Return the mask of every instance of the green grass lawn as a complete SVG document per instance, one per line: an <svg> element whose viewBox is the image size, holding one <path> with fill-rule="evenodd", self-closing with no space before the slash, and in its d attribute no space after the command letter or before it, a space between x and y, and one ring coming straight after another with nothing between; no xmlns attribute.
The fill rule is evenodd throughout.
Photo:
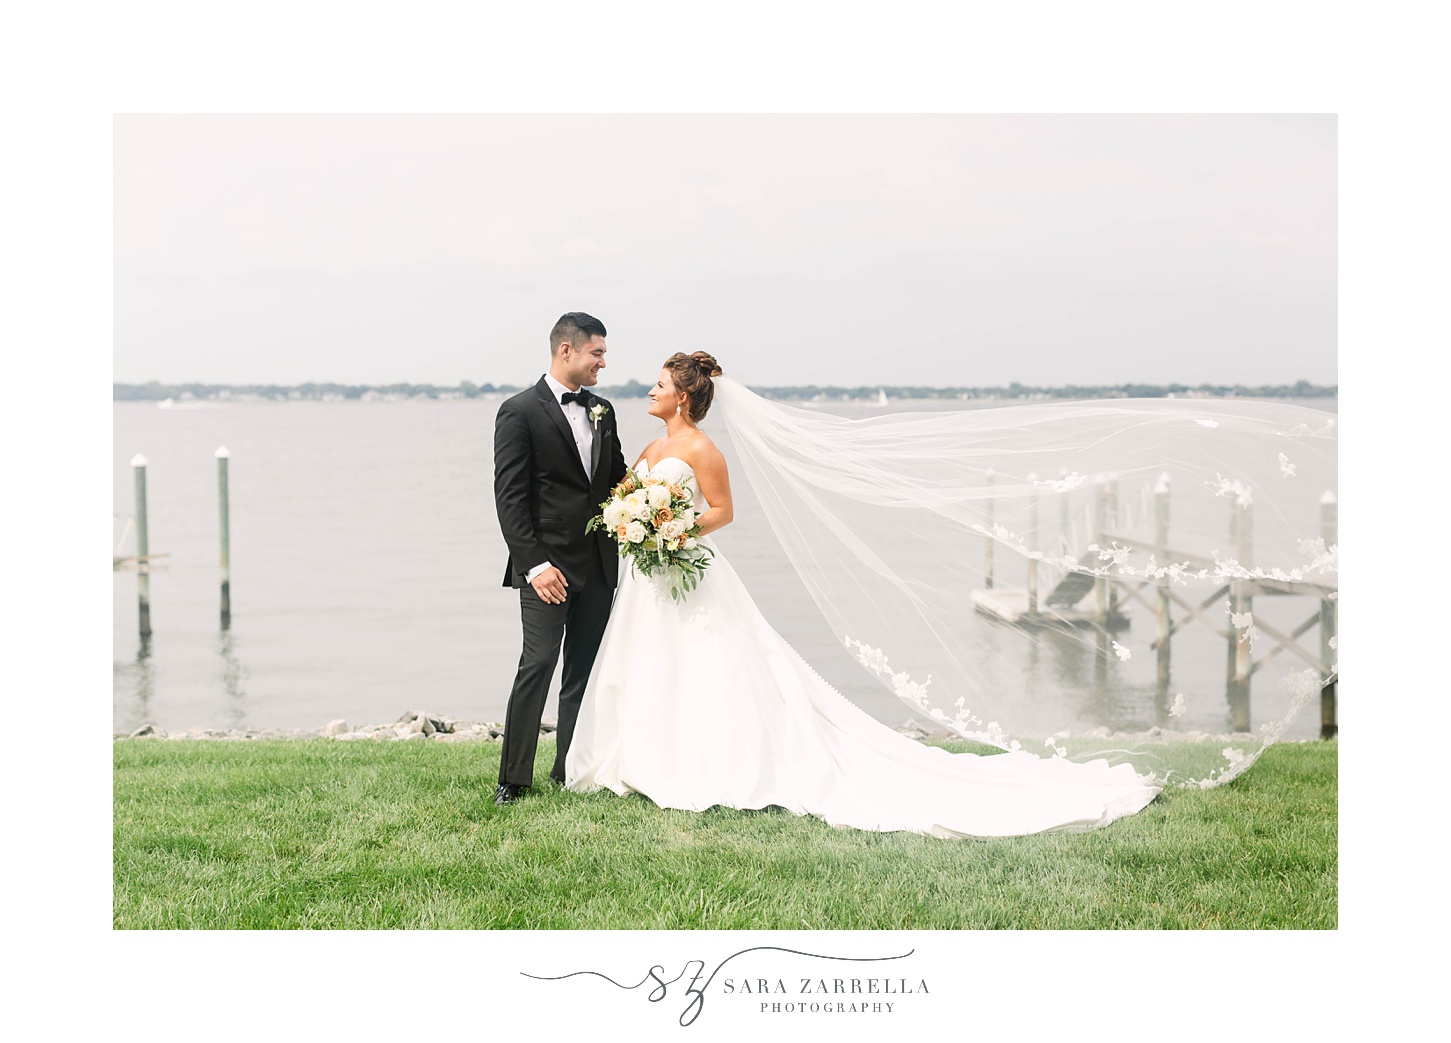
<svg viewBox="0 0 1451 1043"><path fill-rule="evenodd" d="M523 801L504 810L491 805L501 745L311 741L179 742L140 739L114 743L114 927L121 928L927 929L978 928L1335 928L1337 924L1337 744L1274 745L1244 776L1214 791L1168 790L1142 812L1097 831L989 840L957 840L837 829L778 809L695 813L660 809L642 796L578 795L552 788L546 777L554 746L541 741L535 787Z"/></svg>

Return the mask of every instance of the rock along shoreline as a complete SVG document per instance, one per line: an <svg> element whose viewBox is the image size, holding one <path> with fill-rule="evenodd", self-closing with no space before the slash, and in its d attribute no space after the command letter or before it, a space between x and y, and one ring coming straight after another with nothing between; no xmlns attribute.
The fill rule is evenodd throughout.
<svg viewBox="0 0 1451 1043"><path fill-rule="evenodd" d="M502 723L459 719L426 711L407 710L394 722L353 727L345 719L336 719L319 728L310 729L258 728L224 730L193 727L183 731L168 731L147 723L128 733L114 733L116 739L141 739L237 741L330 739L340 741L390 741L433 740L449 742L500 742L504 731ZM541 721L540 736L553 735L558 725L555 718L547 717Z"/></svg>
<svg viewBox="0 0 1451 1043"><path fill-rule="evenodd" d="M114 733L114 739L234 741L287 740L385 741L501 742L505 727L499 722L458 719L427 711L407 710L394 722L353 727L345 719L335 719L317 729L256 728L224 730L193 727L183 731L168 731L147 723L128 733ZM1112 732L1105 726L1086 733L1082 737L1165 741L1169 742L1246 741L1257 737L1249 733L1216 734L1199 731L1174 731L1156 728L1136 733ZM925 727L918 721L909 719L895 729L899 733L923 743L961 741L962 737L946 729ZM539 738L551 738L557 729L557 719L545 716L541 721ZM1055 735L1056 739L1068 738L1068 732Z"/></svg>

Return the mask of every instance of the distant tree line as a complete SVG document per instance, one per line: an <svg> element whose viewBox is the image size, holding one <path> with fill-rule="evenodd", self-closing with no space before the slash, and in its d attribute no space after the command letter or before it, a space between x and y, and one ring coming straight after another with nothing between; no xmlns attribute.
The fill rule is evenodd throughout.
<svg viewBox="0 0 1451 1043"><path fill-rule="evenodd" d="M360 385L312 382L295 385L227 385L192 383L168 384L153 381L145 384L113 383L113 401L131 401L260 399L281 401L296 400L357 400L372 396L411 398L470 398L502 392L512 393L522 389L512 385L475 384L466 380L453 387L424 384Z"/></svg>
<svg viewBox="0 0 1451 1043"><path fill-rule="evenodd" d="M1291 385L1167 385L1129 384L1102 386L1065 385L1054 387L1029 386L1015 382L1003 387L956 387L950 388L880 385L848 387L815 385L752 388L761 395L776 399L841 400L876 400L882 394L899 399L1044 399L1152 398L1174 396L1288 398L1337 396L1338 385L1316 385L1302 379ZM464 382L452 387L423 384L360 385L329 383L274 385L165 384L155 381L144 384L113 383L113 401L199 401L315 401L427 399L465 399L515 393L524 389L518 385ZM599 387L599 394L614 398L644 398L650 387L632 379L623 385Z"/></svg>
<svg viewBox="0 0 1451 1043"><path fill-rule="evenodd" d="M1293 385L1199 385L1173 384L1165 385L1133 384L1086 386L1073 384L1057 386L1030 386L1015 382L1003 387L954 387L950 388L878 385L845 387L811 385L752 389L766 397L804 399L876 399L882 391L892 398L933 399L981 398L992 399L1047 398L1069 399L1150 398L1191 395L1221 397L1336 397L1339 385L1317 385L1302 379Z"/></svg>

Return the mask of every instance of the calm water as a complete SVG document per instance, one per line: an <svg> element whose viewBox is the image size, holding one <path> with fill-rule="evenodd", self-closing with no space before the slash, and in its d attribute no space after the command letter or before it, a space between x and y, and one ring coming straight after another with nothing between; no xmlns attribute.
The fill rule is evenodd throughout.
<svg viewBox="0 0 1451 1043"><path fill-rule="evenodd" d="M136 575L119 571L114 578L114 728L125 732L148 720L162 727L316 727L337 716L356 724L391 720L410 707L474 719L501 720L521 645L517 593L500 585L506 556L492 500L492 430L497 401L239 404L160 407L153 403L114 403L114 530L118 555L134 554L132 455L148 457L150 550L170 555L151 581L153 636L144 647L137 637ZM736 485L736 523L714 537L777 629L840 690L881 720L895 726L913 713L849 659L812 604L742 481ZM1147 656L1108 669L1135 669L1129 697L1094 709L1102 669L1089 637L1054 635L1024 656L1022 682L1079 703L1114 727L1152 724L1153 663ZM231 451L232 628L224 633L218 626L218 510L214 450L223 444ZM1224 644L1190 627L1174 640L1175 669L1224 669ZM626 456L631 459L658 431L642 400L616 400ZM1278 676L1304 665L1286 654L1255 677L1256 721L1266 720L1279 691ZM1288 629L1310 612L1303 598L1259 599L1255 615ZM1311 709L1298 721L1291 738L1317 734L1319 717ZM974 620L975 639L994 644L1004 636ZM1211 715L1186 726L1222 731L1224 716ZM892 403L891 408L945 409L955 402ZM1152 618L1134 612L1133 634L1151 633ZM878 412L862 406L830 406L831 411L854 416ZM1303 405L1334 410L1334 400L1299 400Z"/></svg>

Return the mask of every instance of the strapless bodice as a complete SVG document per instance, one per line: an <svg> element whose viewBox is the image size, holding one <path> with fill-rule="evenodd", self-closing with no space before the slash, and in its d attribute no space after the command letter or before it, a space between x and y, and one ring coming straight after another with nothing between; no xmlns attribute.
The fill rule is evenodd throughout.
<svg viewBox="0 0 1451 1043"><path fill-rule="evenodd" d="M694 496L694 509L698 515L709 509L710 505L701 493L692 468L684 461L674 456L665 456L652 467L645 458L641 458L633 469L643 477L647 475L663 478L678 485L685 485L688 481L690 489Z"/></svg>

